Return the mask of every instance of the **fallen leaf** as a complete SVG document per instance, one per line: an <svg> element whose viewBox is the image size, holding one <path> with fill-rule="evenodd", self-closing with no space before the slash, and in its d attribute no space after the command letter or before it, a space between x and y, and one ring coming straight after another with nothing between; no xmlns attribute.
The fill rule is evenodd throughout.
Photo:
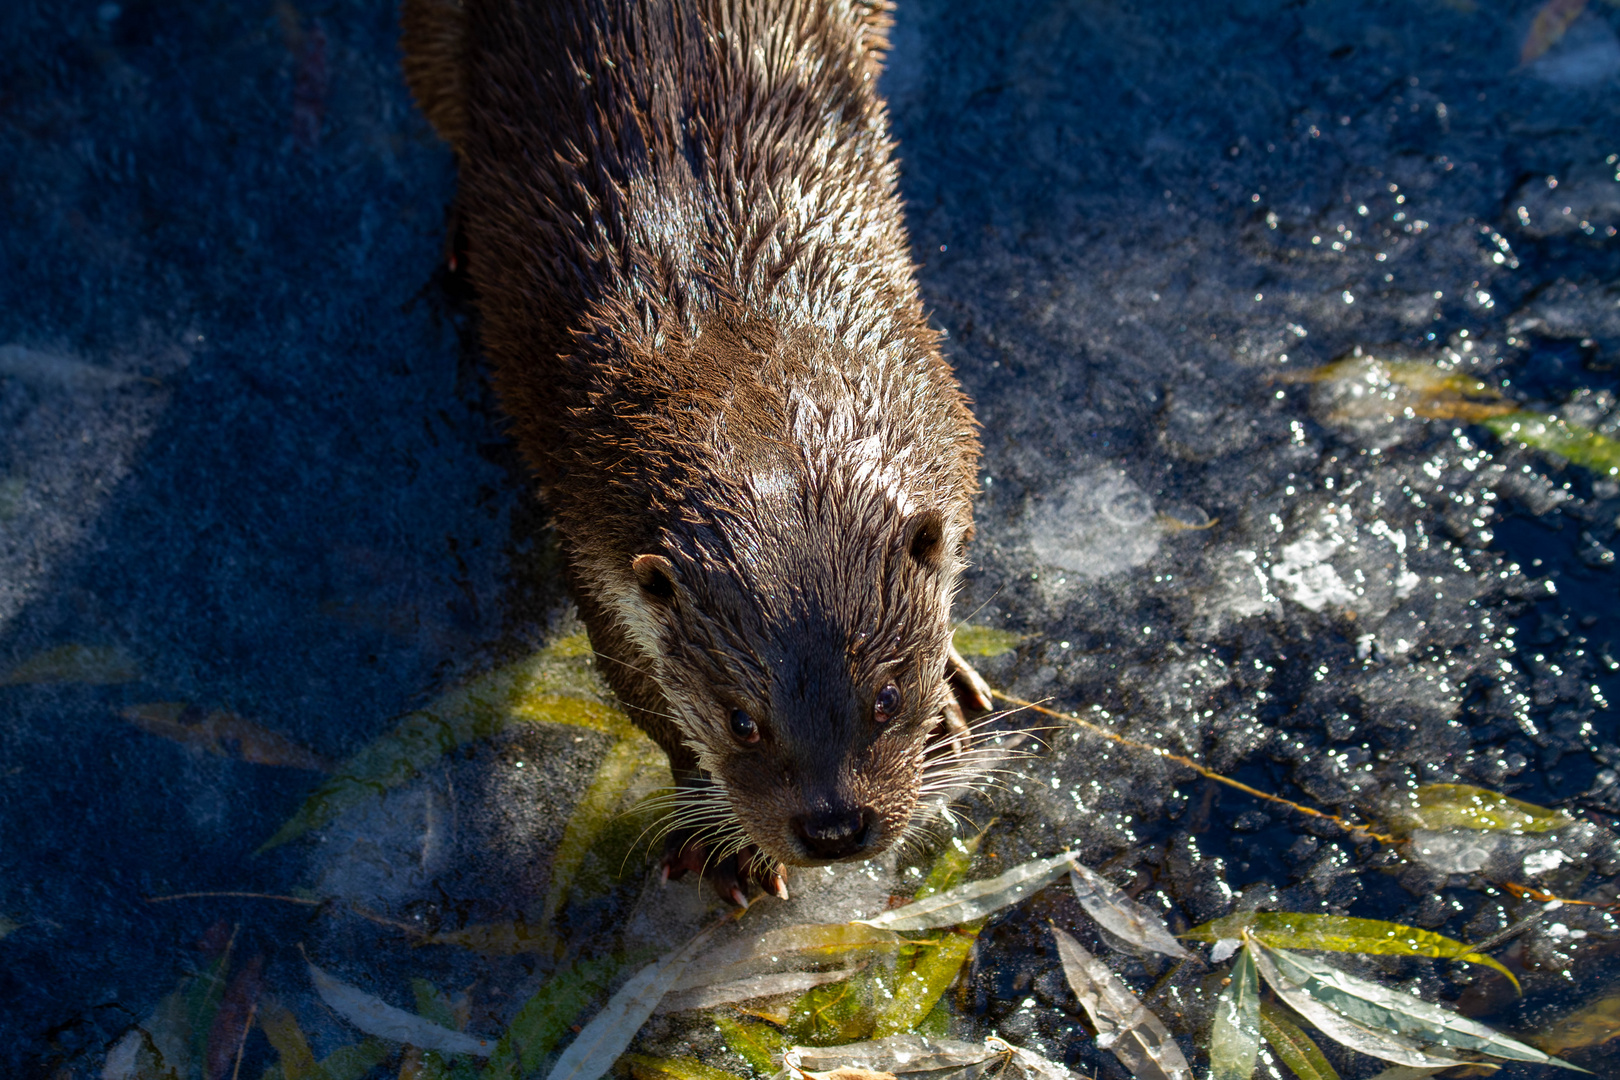
<svg viewBox="0 0 1620 1080"><path fill-rule="evenodd" d="M449 1054L489 1057L494 1052L495 1042L445 1028L422 1017L390 1005L375 996L334 978L312 963L308 963L311 978L319 995L326 1004L356 1027L367 1034L391 1041Z"/></svg>
<svg viewBox="0 0 1620 1080"><path fill-rule="evenodd" d="M641 969L618 991L564 1050L548 1075L548 1080L596 1080L607 1073L636 1035L712 932L706 929L677 951Z"/></svg>
<svg viewBox="0 0 1620 1080"><path fill-rule="evenodd" d="M1251 946L1241 951L1215 1004L1215 1014L1210 1043L1210 1080L1250 1080L1255 1070L1261 1037L1259 984Z"/></svg>
<svg viewBox="0 0 1620 1080"><path fill-rule="evenodd" d="M1181 1050L1164 1025L1113 973L1063 930L1052 928L1066 980L1096 1029L1098 1046L1111 1052L1132 1074L1135 1080L1192 1080L1192 1072Z"/></svg>
<svg viewBox="0 0 1620 1080"><path fill-rule="evenodd" d="M530 1076L570 1030L575 1018L606 989L622 963L617 958L608 957L577 963L568 969L554 974L518 1011L502 1036L481 1075L486 1080L512 1080Z"/></svg>
<svg viewBox="0 0 1620 1080"><path fill-rule="evenodd" d="M1392 1062L1422 1068L1463 1063L1433 1049L1475 1051L1502 1058L1554 1065L1576 1071L1586 1071L1434 1004L1351 975L1339 969L1303 955L1256 945L1255 958L1261 975L1286 1003L1332 1038L1357 1051Z"/></svg>
<svg viewBox="0 0 1620 1080"><path fill-rule="evenodd" d="M904 941L897 933L857 923L804 924L781 928L722 947L690 965L670 989L675 992L736 981L762 974L795 971L837 960L861 959L897 952Z"/></svg>
<svg viewBox="0 0 1620 1080"><path fill-rule="evenodd" d="M1492 968L1519 985L1512 973L1495 959L1471 950L1467 944L1426 930L1381 920L1308 913L1282 912L1246 912L1211 921L1187 932L1186 937L1210 942L1243 938L1245 932L1261 943L1270 947L1385 955L1419 956L1463 961Z"/></svg>
<svg viewBox="0 0 1620 1080"><path fill-rule="evenodd" d="M227 986L207 1032L205 1053L202 1058L204 1080L222 1080L240 1053L261 992L262 956L255 955L237 971Z"/></svg>
<svg viewBox="0 0 1620 1080"><path fill-rule="evenodd" d="M0 345L0 377L14 379L40 390L99 391L115 388L136 381L136 376L97 365L69 356L38 351L15 344Z"/></svg>
<svg viewBox="0 0 1620 1080"><path fill-rule="evenodd" d="M859 974L862 968L856 967L817 972L789 971L757 975L731 982L719 983L667 994L656 1010L659 1015L714 1008L718 1006L757 999L802 993L816 987L845 980Z"/></svg>
<svg viewBox="0 0 1620 1080"><path fill-rule="evenodd" d="M1521 46L1520 55L1520 66L1529 64L1550 50L1564 35L1568 29L1587 7L1587 0L1547 0L1537 8L1530 27Z"/></svg>
<svg viewBox="0 0 1620 1080"><path fill-rule="evenodd" d="M620 1061L629 1068L633 1080L745 1080L743 1076L706 1065L693 1057L665 1058L639 1054L625 1054Z"/></svg>
<svg viewBox="0 0 1620 1080"><path fill-rule="evenodd" d="M768 1024L738 1020L728 1016L717 1014L712 1018L728 1049L744 1059L759 1075L768 1076L775 1071L780 1056L788 1047L788 1039L775 1027Z"/></svg>
<svg viewBox="0 0 1620 1080"><path fill-rule="evenodd" d="M285 737L235 715L220 711L203 714L201 710L180 702L161 702L131 706L120 711L121 717L144 731L218 756L263 765L279 766L331 773L335 767L331 761Z"/></svg>
<svg viewBox="0 0 1620 1080"><path fill-rule="evenodd" d="M1272 1050L1296 1076L1297 1080L1341 1080L1320 1049L1280 1008L1263 1000L1260 1009L1260 1029L1262 1035Z"/></svg>
<svg viewBox="0 0 1620 1080"><path fill-rule="evenodd" d="M868 926L899 931L910 931L946 927L984 917L1022 900L1064 875L1074 853L1066 852L1059 855L1022 864L994 878L965 883L869 919L855 920Z"/></svg>
<svg viewBox="0 0 1620 1080"><path fill-rule="evenodd" d="M322 784L278 831L257 850L264 852L329 823L344 811L414 778L447 752L465 743L495 735L517 722L548 722L583 727L625 738L635 730L623 713L603 703L608 693L591 667L588 646L581 648L577 635L559 641L526 659L487 674L404 717L393 730L373 741L337 768L337 774Z"/></svg>
<svg viewBox="0 0 1620 1080"><path fill-rule="evenodd" d="M936 1039L914 1034L898 1034L881 1039L828 1047L795 1046L790 1049L803 1069L824 1072L840 1068L856 1068L902 1076L971 1066L998 1058L1002 1053L983 1044L947 1039Z"/></svg>
<svg viewBox="0 0 1620 1080"><path fill-rule="evenodd" d="M1026 637L1008 630L965 624L956 625L952 640L957 652L963 656L993 657L1013 651Z"/></svg>
<svg viewBox="0 0 1620 1080"><path fill-rule="evenodd" d="M1587 1048L1600 1045L1620 1036L1620 993L1611 993L1565 1016L1551 1025L1546 1031L1528 1039L1538 1048L1550 1054L1557 1054L1569 1050Z"/></svg>
<svg viewBox="0 0 1620 1080"><path fill-rule="evenodd" d="M1505 441L1515 442L1557 455L1571 462L1606 476L1620 475L1620 442L1583 426L1560 419L1554 415L1517 411L1506 415L1486 419L1480 422Z"/></svg>
<svg viewBox="0 0 1620 1080"><path fill-rule="evenodd" d="M278 1063L284 1080L303 1080L314 1075L316 1061L306 1038L294 1015L273 999L267 999L261 1005L258 1018L260 1028L278 1054Z"/></svg>
<svg viewBox="0 0 1620 1080"><path fill-rule="evenodd" d="M119 647L69 644L40 652L20 662L0 677L0 685L71 683L106 685L130 682L140 678L140 670L135 660Z"/></svg>
<svg viewBox="0 0 1620 1080"><path fill-rule="evenodd" d="M889 992L876 1008L872 1036L879 1038L913 1029L927 1017L945 992L955 980L972 951L983 921L976 920L960 929L942 934L934 941L909 945L899 952L894 971L885 978Z"/></svg>
<svg viewBox="0 0 1620 1080"><path fill-rule="evenodd" d="M1386 807L1385 813L1391 827L1406 831L1421 829L1437 831L1456 829L1511 832L1515 834L1548 832L1571 825L1573 821L1566 813L1519 800L1485 789L1463 784L1430 784L1398 796Z"/></svg>
<svg viewBox="0 0 1620 1080"><path fill-rule="evenodd" d="M421 944L454 946L485 955L532 955L557 956L563 945L556 936L544 927L531 926L525 919L505 922L469 925L456 930L438 932L423 938Z"/></svg>
<svg viewBox="0 0 1620 1080"><path fill-rule="evenodd" d="M1115 939L1130 947L1132 951L1157 953L1181 960L1193 959L1192 955L1176 940L1161 917L1132 899L1094 871L1078 863L1070 865L1071 888L1082 907L1095 922Z"/></svg>

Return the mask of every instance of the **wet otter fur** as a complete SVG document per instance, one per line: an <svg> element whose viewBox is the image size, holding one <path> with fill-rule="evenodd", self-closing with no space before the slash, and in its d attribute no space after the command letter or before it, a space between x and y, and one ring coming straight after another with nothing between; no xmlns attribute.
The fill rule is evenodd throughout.
<svg viewBox="0 0 1620 1080"><path fill-rule="evenodd" d="M922 311L903 222L885 107L876 91L889 12L875 0L405 0L405 71L417 103L459 156L457 212L486 351L517 442L536 474L562 540L571 585L606 678L638 724L667 751L676 780L665 874L704 871L726 898L745 904L748 878L785 897L781 868L871 857L912 828L920 799L961 774L966 714L989 708L988 689L952 649L950 608L970 533L979 449L973 418Z"/></svg>

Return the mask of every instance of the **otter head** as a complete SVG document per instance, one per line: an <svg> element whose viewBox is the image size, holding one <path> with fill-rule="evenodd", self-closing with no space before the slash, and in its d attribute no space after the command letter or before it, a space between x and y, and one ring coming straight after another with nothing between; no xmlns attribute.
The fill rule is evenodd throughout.
<svg viewBox="0 0 1620 1080"><path fill-rule="evenodd" d="M751 841L768 857L787 864L810 865L869 858L899 839L913 818L930 741L940 736L949 692L944 680L951 629L949 610L972 517L966 498L935 490L911 490L885 469L862 467L859 445L836 462L783 461L678 510L665 521L655 550L637 552L623 569L634 583L643 646L679 728L717 789L693 820L716 825L720 847Z"/></svg>

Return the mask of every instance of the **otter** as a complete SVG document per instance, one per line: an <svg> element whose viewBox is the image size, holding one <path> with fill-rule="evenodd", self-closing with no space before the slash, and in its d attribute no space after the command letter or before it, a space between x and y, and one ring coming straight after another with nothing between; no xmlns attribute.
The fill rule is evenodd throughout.
<svg viewBox="0 0 1620 1080"><path fill-rule="evenodd" d="M969 755L967 719L990 708L989 689L952 646L951 606L972 532L979 444L975 422L921 304L903 218L885 104L876 92L890 18L884 0L404 0L404 70L415 101L458 157L457 231L498 396L559 534L569 584L607 681L635 721L666 751L677 786L667 824L664 878L699 871L731 902L747 906L751 884L786 898L784 867L870 858L919 825L919 794L938 794Z"/></svg>

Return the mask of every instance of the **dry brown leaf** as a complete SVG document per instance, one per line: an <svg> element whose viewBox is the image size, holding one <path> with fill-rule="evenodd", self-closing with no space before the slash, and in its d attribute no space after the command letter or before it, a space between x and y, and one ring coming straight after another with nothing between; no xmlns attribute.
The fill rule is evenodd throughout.
<svg viewBox="0 0 1620 1080"><path fill-rule="evenodd" d="M330 773L336 768L333 762L289 739L241 717L222 711L203 713L201 709L182 702L158 702L131 706L121 711L121 718L150 733L219 756L257 764L295 768Z"/></svg>

